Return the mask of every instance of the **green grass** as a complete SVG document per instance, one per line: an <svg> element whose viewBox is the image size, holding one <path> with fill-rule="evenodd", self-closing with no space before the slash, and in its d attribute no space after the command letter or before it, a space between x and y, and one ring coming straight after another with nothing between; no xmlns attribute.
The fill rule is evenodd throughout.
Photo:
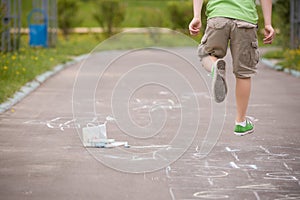
<svg viewBox="0 0 300 200"><path fill-rule="evenodd" d="M158 14L162 23L160 26L166 27L170 27L171 23L170 19L168 15L167 6L168 1L127 1L126 6L126 15L123 23L122 24L123 27L137 27L141 26L141 21L143 20L142 18L156 17L157 16L154 16ZM154 26L150 24L149 26Z"/></svg>
<svg viewBox="0 0 300 200"><path fill-rule="evenodd" d="M272 51L266 52L263 56L264 58L271 59L283 59L284 57L284 50L274 50L276 51Z"/></svg>
<svg viewBox="0 0 300 200"><path fill-rule="evenodd" d="M283 67L295 70L300 71L300 48L296 49L286 49L284 53L284 59L282 63L282 65Z"/></svg>
<svg viewBox="0 0 300 200"><path fill-rule="evenodd" d="M86 53L92 50L100 41L100 39L96 39L96 37L92 35L74 35L70 37L69 41L65 41L60 38L57 48L32 48L28 47L28 36L21 36L22 43L22 47L18 53L0 53L0 102L4 102L8 98L10 97L26 83L33 80L38 75L46 71L52 69L56 65L67 61L72 59L72 57L78 55Z"/></svg>
<svg viewBox="0 0 300 200"><path fill-rule="evenodd" d="M145 10L148 11L158 11L164 14L165 15L160 15L161 19L163 22L163 26L169 26L170 28L170 23L171 23L168 15L166 15L167 11L167 1L123 1L125 5L126 9L126 13L125 18L122 24L120 25L123 27L139 27L142 19L143 17L147 17L149 16L145 16ZM79 1L80 11L79 9L78 16L83 16L81 17L80 17L81 23L76 26L78 27L99 27L99 25L94 19L92 15L97 12L96 3L92 1L85 2Z"/></svg>
<svg viewBox="0 0 300 200"><path fill-rule="evenodd" d="M269 59L277 59L279 60L278 65L279 65L285 68L292 69L299 71L300 71L300 48L292 50L293 49L287 49L271 51L264 54L263 57Z"/></svg>

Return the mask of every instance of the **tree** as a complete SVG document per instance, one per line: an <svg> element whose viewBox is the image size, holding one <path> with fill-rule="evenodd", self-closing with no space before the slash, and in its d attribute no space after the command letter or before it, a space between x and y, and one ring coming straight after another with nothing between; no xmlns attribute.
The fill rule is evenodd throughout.
<svg viewBox="0 0 300 200"><path fill-rule="evenodd" d="M273 7L274 17L273 21L274 27L279 29L280 30L277 38L279 43L285 47L288 47L289 43L290 31L290 0L278 0L274 3Z"/></svg>
<svg viewBox="0 0 300 200"><path fill-rule="evenodd" d="M58 22L59 26L61 29L66 40L67 38L68 40L68 36L70 33L70 28L71 28L77 25L81 22L76 15L79 9L78 1L74 0L58 0Z"/></svg>
<svg viewBox="0 0 300 200"><path fill-rule="evenodd" d="M177 30L182 30L183 32L187 32L188 30L188 26L190 22L193 15L193 6L192 1L172 1L168 3L168 8L169 14L172 24L172 29ZM201 15L202 27L201 31L203 34L203 31L206 26L206 14L205 16L207 0L204 0L203 3Z"/></svg>
<svg viewBox="0 0 300 200"><path fill-rule="evenodd" d="M116 28L120 26L123 21L125 17L126 9L125 4L120 2L121 1L113 0L102 0L104 1L99 1L97 4L97 11L93 15L94 18L103 29L104 33L108 35L109 36L111 36Z"/></svg>

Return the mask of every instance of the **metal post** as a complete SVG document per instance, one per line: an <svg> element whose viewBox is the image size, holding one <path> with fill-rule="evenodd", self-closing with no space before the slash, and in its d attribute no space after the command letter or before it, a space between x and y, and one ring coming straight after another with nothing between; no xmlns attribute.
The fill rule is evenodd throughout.
<svg viewBox="0 0 300 200"><path fill-rule="evenodd" d="M20 45L20 41L21 33L20 35L21 25L21 0L18 0L18 23L17 36L18 40L17 38L17 49L19 49Z"/></svg>
<svg viewBox="0 0 300 200"><path fill-rule="evenodd" d="M298 0L290 0L290 46L292 49L297 48L299 48L300 42L300 1Z"/></svg>
<svg viewBox="0 0 300 200"><path fill-rule="evenodd" d="M1 33L1 51L4 51L4 33ZM1 1L1 2L1 12L5 11L4 10L4 7L3 8L2 6L4 6L4 1L4 0ZM5 26L4 25L4 18L0 20L2 21L0 23L1 23L1 27Z"/></svg>
<svg viewBox="0 0 300 200"><path fill-rule="evenodd" d="M294 48L294 5L295 7L294 2L295 4L294 0L290 0L290 47L293 48Z"/></svg>
<svg viewBox="0 0 300 200"><path fill-rule="evenodd" d="M57 0L52 0L51 3L52 3L51 6L51 19L49 19L51 22L51 33L50 44L51 46L55 46L57 41Z"/></svg>
<svg viewBox="0 0 300 200"><path fill-rule="evenodd" d="M4 13L3 18L0 23L1 23L3 30L2 28L1 39L1 44L0 51L11 51L18 50L20 41L20 30L21 24L20 20L21 10L21 0L1 0L1 5L5 7L5 11L0 11Z"/></svg>
<svg viewBox="0 0 300 200"><path fill-rule="evenodd" d="M49 17L48 2L49 4L48 0L42 0L42 8L46 14L46 20L48 33L47 36L47 46L49 46L49 29L50 31L49 24ZM51 35L51 32L50 33Z"/></svg>
<svg viewBox="0 0 300 200"><path fill-rule="evenodd" d="M11 17L12 17L13 21L13 30L12 34L13 39L12 43L13 41L13 49L15 50L17 47L17 39L16 37L17 33L16 35L17 23L17 8L16 10L17 5L16 2L18 0L12 0L13 6L12 13L13 13Z"/></svg>
<svg viewBox="0 0 300 200"><path fill-rule="evenodd" d="M300 48L300 1L298 1L300 0L296 1L296 14L297 12L296 16L297 14L296 21L296 41L297 39L296 44L296 48Z"/></svg>
<svg viewBox="0 0 300 200"><path fill-rule="evenodd" d="M10 30L10 26L9 24L11 20L10 12L11 8L11 4L10 0L7 0L6 2L7 12L5 14L4 21L5 29L4 34L5 40L5 44L7 47L7 51L11 51L11 43Z"/></svg>

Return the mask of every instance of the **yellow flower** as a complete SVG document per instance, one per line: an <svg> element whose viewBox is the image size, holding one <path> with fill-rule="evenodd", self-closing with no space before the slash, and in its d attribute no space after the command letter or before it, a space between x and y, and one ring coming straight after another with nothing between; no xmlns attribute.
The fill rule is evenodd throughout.
<svg viewBox="0 0 300 200"><path fill-rule="evenodd" d="M13 60L17 59L16 58L16 56L14 55L10 58Z"/></svg>
<svg viewBox="0 0 300 200"><path fill-rule="evenodd" d="M16 71L16 75L19 75L21 73L18 71Z"/></svg>
<svg viewBox="0 0 300 200"><path fill-rule="evenodd" d="M8 70L8 68L9 67L5 66L4 65L3 70Z"/></svg>

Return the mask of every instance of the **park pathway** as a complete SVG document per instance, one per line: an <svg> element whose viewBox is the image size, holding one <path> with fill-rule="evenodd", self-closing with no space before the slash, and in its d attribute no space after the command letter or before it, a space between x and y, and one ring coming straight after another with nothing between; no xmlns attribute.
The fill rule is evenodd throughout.
<svg viewBox="0 0 300 200"><path fill-rule="evenodd" d="M234 114L234 78L229 67L227 74L229 92L226 103L221 105L226 106L225 122L220 135L210 154L203 158L200 152L203 137L201 131L208 129L210 117L210 100L206 86L192 75L194 69L162 56L160 59L181 70L181 74L186 75L192 86L200 85L194 92L198 98L200 114L200 134L194 138L193 142L180 158L166 166L160 167L148 173L134 173L122 172L128 160L113 155L115 149L92 149L88 151L83 147L76 130L80 130L77 121L83 120L79 123L95 122L95 118L81 109L74 114L72 105L85 100L88 111L94 103L97 111L96 117L98 121L107 121L107 131L109 136L119 140L127 140L132 147L124 151L140 151L141 147L149 147L148 152L157 148L173 148L167 145L175 135L174 133L178 127L180 104L170 92L158 85L148 86L148 90L137 90L129 107L132 112L132 117L140 124L144 126L149 122L148 111L158 105L171 115L170 120L165 126L165 134L158 134L149 139L141 140L124 135L117 127L115 117L110 109L110 92L124 72L135 58L124 56L122 62L125 67L116 66L105 72L103 79L98 82L100 88L93 101L85 98L93 86L81 84L73 90L83 97L78 101L78 96L72 98L74 81L82 63L74 64L52 77L10 110L0 115L0 199L7 200L32 199L65 199L73 200L80 199L129 200L222 199L247 200L274 199L300 199L300 129L299 125L300 113L300 79L271 69L260 63L258 75L253 78L253 91L249 108L249 115L256 117L256 130L254 134L242 137L233 136ZM84 66L92 67L90 71L82 71L82 81L95 79L95 73L100 66L98 54L96 54L84 62ZM198 61L195 55L196 48L171 49L196 65ZM115 169L98 160L97 155L104 155L115 160ZM143 59L143 55L150 53L142 50L133 56L145 63L150 63L149 56ZM116 55L117 51L103 52L105 58ZM180 98L184 100L191 98L191 94L185 92ZM143 157L134 157L130 162L143 162ZM230 59L226 57L229 64Z"/></svg>

